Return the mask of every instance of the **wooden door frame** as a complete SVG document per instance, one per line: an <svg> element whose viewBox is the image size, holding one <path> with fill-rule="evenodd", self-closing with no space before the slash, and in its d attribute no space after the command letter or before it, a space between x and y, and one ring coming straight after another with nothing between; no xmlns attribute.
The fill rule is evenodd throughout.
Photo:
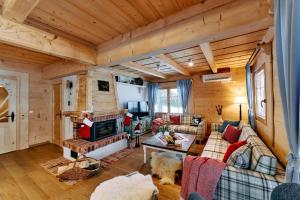
<svg viewBox="0 0 300 200"><path fill-rule="evenodd" d="M61 110L62 112L63 100L63 90L62 81L60 80L58 81L56 81L52 83L52 143L54 143L55 135L54 131L56 130L54 129L55 123L55 107L54 100L55 102L54 89L54 85L59 84L61 85L60 98L61 96L60 100L60 104ZM62 146L62 141L64 140L63 129L63 117L62 115L60 130L60 146Z"/></svg>
<svg viewBox="0 0 300 200"><path fill-rule="evenodd" d="M0 78L9 78L16 79L17 81L16 88L17 86L16 93L16 126L16 149L18 150L25 149L29 147L29 139L28 135L29 131L29 77L28 73L18 72L14 71L4 70L0 69Z"/></svg>

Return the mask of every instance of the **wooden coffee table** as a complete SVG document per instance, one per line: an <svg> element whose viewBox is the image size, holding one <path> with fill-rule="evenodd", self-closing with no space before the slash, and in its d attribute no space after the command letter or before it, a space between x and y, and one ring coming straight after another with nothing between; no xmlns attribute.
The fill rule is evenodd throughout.
<svg viewBox="0 0 300 200"><path fill-rule="evenodd" d="M181 155L183 161L189 151L190 148L194 142L196 138L196 136L195 135L179 133L175 133L187 139L189 141L184 141L181 146L173 146L165 145L154 136L151 137L142 142L144 153L144 163L146 163L147 159L147 148L149 148L162 151L169 152L176 154Z"/></svg>

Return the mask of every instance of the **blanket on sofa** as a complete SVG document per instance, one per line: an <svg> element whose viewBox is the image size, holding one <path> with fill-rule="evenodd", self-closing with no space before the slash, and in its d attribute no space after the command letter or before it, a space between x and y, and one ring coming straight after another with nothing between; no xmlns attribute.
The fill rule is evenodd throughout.
<svg viewBox="0 0 300 200"><path fill-rule="evenodd" d="M209 158L203 157L191 156L187 156L184 161L183 175L182 179L181 188L181 196L183 199L187 199L189 194L193 192L197 192L206 200L211 200L215 191L218 182L226 165L226 164L217 160Z"/></svg>

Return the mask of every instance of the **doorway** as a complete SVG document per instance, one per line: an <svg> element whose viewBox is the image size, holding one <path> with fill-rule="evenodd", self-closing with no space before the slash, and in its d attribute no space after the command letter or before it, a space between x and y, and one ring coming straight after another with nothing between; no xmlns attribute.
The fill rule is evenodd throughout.
<svg viewBox="0 0 300 200"><path fill-rule="evenodd" d="M62 84L60 83L58 83L53 85L53 90L54 108L54 124L53 131L54 129L53 139L53 143L59 145L60 147L62 140L61 134L62 124L62 117L61 102L61 98Z"/></svg>
<svg viewBox="0 0 300 200"><path fill-rule="evenodd" d="M0 154L9 152L14 151L17 149L16 141L17 131L16 126L17 122L17 112L16 114L17 108L16 110L17 104L17 96L16 98L17 91L17 80L4 78L0 78Z"/></svg>

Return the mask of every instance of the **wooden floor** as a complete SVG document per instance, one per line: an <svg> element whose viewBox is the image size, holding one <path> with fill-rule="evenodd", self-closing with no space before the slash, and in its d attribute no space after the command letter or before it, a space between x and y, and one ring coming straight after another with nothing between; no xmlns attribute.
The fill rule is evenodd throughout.
<svg viewBox="0 0 300 200"><path fill-rule="evenodd" d="M82 200L89 199L92 192L99 183L119 175L125 175L134 171L139 171L144 174L150 174L150 169L149 164L144 165L142 148L138 148L134 153L116 162L108 169L106 169L96 176L87 180L81 181L72 186L69 186L64 183L59 182L55 177L47 173L39 164L61 156L62 156L62 149L54 144L47 144L35 147L24 150L0 155L0 199L18 200L21 199L40 200L49 199ZM175 200L179 198L180 185L159 185L158 178L153 178L154 182L159 187L159 200Z"/></svg>

